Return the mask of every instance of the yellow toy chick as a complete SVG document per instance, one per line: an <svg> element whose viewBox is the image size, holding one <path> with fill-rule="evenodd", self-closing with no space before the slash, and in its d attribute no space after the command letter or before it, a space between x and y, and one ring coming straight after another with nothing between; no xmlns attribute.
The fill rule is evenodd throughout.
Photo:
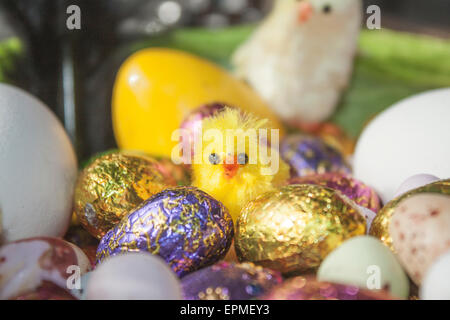
<svg viewBox="0 0 450 320"><path fill-rule="evenodd" d="M261 120L250 114L244 114L239 110L228 108L214 117L206 118L202 124L202 134L195 148L194 162L192 166L193 172L193 185L206 192L224 204L229 210L235 223L238 219L242 207L249 201L261 194L271 190L277 185L285 181L289 176L289 166L281 160L278 150L279 140L278 131L270 128L268 120Z"/></svg>

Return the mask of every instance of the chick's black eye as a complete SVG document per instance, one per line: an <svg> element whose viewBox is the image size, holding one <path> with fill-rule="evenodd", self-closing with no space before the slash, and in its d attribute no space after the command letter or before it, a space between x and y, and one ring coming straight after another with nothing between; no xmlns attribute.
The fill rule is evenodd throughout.
<svg viewBox="0 0 450 320"><path fill-rule="evenodd" d="M210 153L209 159L210 163L214 165L218 165L220 162L220 156L218 154L214 153L212 153L211 155Z"/></svg>
<svg viewBox="0 0 450 320"><path fill-rule="evenodd" d="M324 14L325 13L326 14L331 13L332 9L331 5L325 5L322 10Z"/></svg>
<svg viewBox="0 0 450 320"><path fill-rule="evenodd" d="M238 164L243 165L244 165L248 164L249 160L248 155L244 153L240 153L242 154L239 154L237 160L238 160Z"/></svg>

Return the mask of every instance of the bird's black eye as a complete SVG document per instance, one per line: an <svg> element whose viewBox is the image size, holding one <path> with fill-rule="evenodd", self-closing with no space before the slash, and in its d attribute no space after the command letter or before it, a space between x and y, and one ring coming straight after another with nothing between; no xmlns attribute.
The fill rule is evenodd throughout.
<svg viewBox="0 0 450 320"><path fill-rule="evenodd" d="M209 159L210 163L214 165L218 165L220 162L220 156L218 154L214 153L212 153L211 155L210 153Z"/></svg>
<svg viewBox="0 0 450 320"><path fill-rule="evenodd" d="M237 159L238 163L238 164L243 165L244 165L248 164L249 160L248 155L244 153L240 153L242 154L239 154Z"/></svg>
<svg viewBox="0 0 450 320"><path fill-rule="evenodd" d="M328 4L324 6L322 10L323 12L323 13L327 14L331 13L332 9L331 5Z"/></svg>

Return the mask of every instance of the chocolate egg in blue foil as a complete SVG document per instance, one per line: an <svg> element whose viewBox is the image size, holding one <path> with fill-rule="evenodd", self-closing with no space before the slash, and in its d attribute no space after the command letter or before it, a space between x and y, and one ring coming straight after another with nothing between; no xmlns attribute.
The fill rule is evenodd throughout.
<svg viewBox="0 0 450 320"><path fill-rule="evenodd" d="M294 177L301 176L299 177L315 174L323 174L329 172L337 172L347 174L351 172L349 165L345 161L343 156L335 149L317 137L301 134L294 134L286 137L282 142L280 148L282 158L291 166L291 176Z"/></svg>
<svg viewBox="0 0 450 320"><path fill-rule="evenodd" d="M282 282L282 277L279 272L264 268L260 266L256 266L252 263L247 263L237 264L225 262L221 262L214 265L195 272L188 275L182 279L182 287L185 300L248 300L257 298L262 295L267 293L271 289Z"/></svg>
<svg viewBox="0 0 450 320"><path fill-rule="evenodd" d="M198 269L211 265L223 258L229 249L234 235L233 222L228 210L218 201L199 189L192 187L179 187L165 190L155 195L125 216L119 224L108 232L102 239L97 251L97 261L101 262L105 257L125 252L137 252L144 251L161 256L180 277Z"/></svg>

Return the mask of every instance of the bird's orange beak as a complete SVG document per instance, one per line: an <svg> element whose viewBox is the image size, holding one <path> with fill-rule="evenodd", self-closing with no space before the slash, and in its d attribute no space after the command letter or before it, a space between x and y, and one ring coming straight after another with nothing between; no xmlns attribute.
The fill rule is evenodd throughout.
<svg viewBox="0 0 450 320"><path fill-rule="evenodd" d="M314 9L309 1L302 1L299 5L299 9L298 20L300 23L304 23L308 21L312 15L314 11Z"/></svg>
<svg viewBox="0 0 450 320"><path fill-rule="evenodd" d="M226 178L231 179L236 176L240 166L239 167L237 156L232 157L234 158L228 158L223 165L224 169L224 173Z"/></svg>

